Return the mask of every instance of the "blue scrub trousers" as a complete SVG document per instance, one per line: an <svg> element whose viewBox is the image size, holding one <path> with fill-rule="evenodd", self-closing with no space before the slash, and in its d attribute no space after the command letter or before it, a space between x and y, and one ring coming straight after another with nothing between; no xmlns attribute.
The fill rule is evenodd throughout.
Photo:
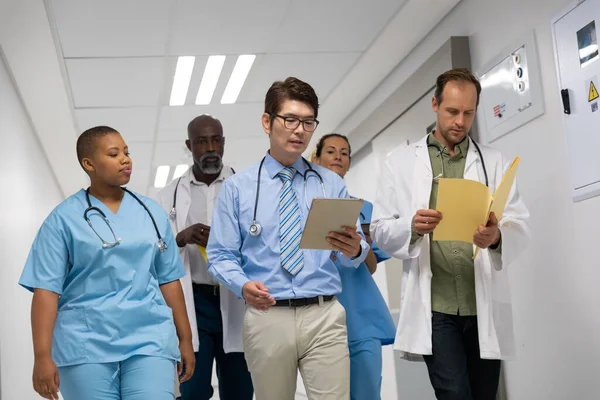
<svg viewBox="0 0 600 400"><path fill-rule="evenodd" d="M380 400L382 377L382 347L381 340L373 338L362 340L349 342L350 362L350 388L351 400Z"/></svg>
<svg viewBox="0 0 600 400"><path fill-rule="evenodd" d="M211 383L213 364L216 360L216 370L219 383L219 399L224 400L252 400L254 392L250 374L245 360L244 353L239 352L231 353L225 353L223 349L223 333L219 294L215 295L213 291L207 286L194 284L194 298L197 324L199 335L199 351L195 353L196 359L195 372L191 379L181 384L180 389L181 396L178 400L207 400L212 398L214 391Z"/></svg>
<svg viewBox="0 0 600 400"><path fill-rule="evenodd" d="M92 364L83 364L58 368L60 381L60 392L65 400L173 400L175 396L175 385L176 373L174 360L159 357L141 356L135 356L121 362Z"/></svg>

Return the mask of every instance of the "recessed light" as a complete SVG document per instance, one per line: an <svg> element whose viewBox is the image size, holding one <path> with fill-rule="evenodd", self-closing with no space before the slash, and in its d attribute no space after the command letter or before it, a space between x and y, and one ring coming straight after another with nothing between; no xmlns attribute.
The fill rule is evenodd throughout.
<svg viewBox="0 0 600 400"><path fill-rule="evenodd" d="M215 56L209 56L204 72L195 103L198 105L206 105L210 104L222 70L226 57L226 56L217 55Z"/></svg>
<svg viewBox="0 0 600 400"><path fill-rule="evenodd" d="M173 180L178 178L180 177L188 170L189 166L190 165L185 164L181 164L176 166L173 176Z"/></svg>
<svg viewBox="0 0 600 400"><path fill-rule="evenodd" d="M234 68L221 100L221 104L232 104L236 102L239 95L248 75L256 57L256 55L240 55L237 60Z"/></svg>
<svg viewBox="0 0 600 400"><path fill-rule="evenodd" d="M166 165L162 165L157 168L154 184L155 189L156 188L162 188L166 185L168 177L170 170L170 166Z"/></svg>
<svg viewBox="0 0 600 400"><path fill-rule="evenodd" d="M185 104L188 90L195 61L195 57L191 56L179 56L177 62L169 104L172 106L180 106Z"/></svg>

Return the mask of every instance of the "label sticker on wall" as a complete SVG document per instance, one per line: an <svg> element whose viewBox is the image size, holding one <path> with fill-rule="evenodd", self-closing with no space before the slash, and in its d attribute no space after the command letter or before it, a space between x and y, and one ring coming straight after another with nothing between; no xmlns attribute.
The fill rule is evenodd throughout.
<svg viewBox="0 0 600 400"><path fill-rule="evenodd" d="M596 77L593 77L592 79L586 82L586 87L589 88L588 93L588 102L592 102L600 97L597 90L596 85L597 81Z"/></svg>

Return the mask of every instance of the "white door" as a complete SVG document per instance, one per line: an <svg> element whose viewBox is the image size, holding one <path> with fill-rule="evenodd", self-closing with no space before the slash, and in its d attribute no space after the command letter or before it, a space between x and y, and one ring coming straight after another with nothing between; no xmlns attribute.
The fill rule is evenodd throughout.
<svg viewBox="0 0 600 400"><path fill-rule="evenodd" d="M600 158L598 154L600 147L600 93L600 59L598 50L597 29L600 29L600 2L589 0L580 4L554 23L555 44L560 88L563 95L567 92L570 105L570 114L564 113L572 187L575 200L580 200L600 194ZM552 159L552 155L548 155L549 163ZM563 101L563 109L567 103Z"/></svg>

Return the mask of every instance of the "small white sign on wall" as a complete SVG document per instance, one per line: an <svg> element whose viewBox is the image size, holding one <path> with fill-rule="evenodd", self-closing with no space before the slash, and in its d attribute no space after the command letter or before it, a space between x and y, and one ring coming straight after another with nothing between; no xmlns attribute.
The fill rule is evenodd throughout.
<svg viewBox="0 0 600 400"><path fill-rule="evenodd" d="M530 34L507 48L481 69L478 73L482 88L479 107L480 120L484 123L483 137L491 142L525 124L535 118L543 114L544 110L540 71L534 35Z"/></svg>

